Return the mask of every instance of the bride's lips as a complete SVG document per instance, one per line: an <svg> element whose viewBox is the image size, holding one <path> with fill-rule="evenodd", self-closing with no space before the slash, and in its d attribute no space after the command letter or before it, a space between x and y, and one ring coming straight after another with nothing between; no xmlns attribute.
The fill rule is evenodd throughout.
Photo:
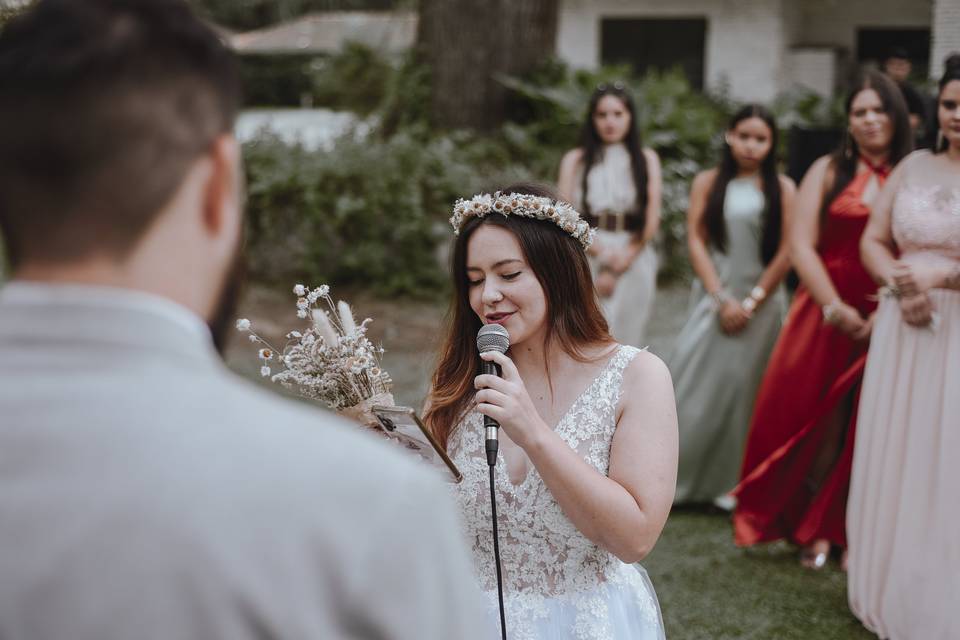
<svg viewBox="0 0 960 640"><path fill-rule="evenodd" d="M497 313L487 314L484 316L487 323L490 324L501 324L508 318L513 315L514 312L506 312L502 313Z"/></svg>

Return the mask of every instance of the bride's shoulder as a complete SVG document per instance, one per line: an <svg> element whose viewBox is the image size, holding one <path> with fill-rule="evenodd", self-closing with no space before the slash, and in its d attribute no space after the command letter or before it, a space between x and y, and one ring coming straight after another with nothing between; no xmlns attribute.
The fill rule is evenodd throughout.
<svg viewBox="0 0 960 640"><path fill-rule="evenodd" d="M634 390L641 391L645 394L654 391L659 393L669 390L672 395L672 379L669 370L663 360L648 350L625 345L620 345L618 357L623 357L628 359L623 371L623 389L632 392L627 397L633 394Z"/></svg>

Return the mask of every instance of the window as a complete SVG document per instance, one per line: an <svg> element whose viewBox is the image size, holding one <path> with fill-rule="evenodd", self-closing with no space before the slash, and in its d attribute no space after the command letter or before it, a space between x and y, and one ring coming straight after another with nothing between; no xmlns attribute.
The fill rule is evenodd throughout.
<svg viewBox="0 0 960 640"><path fill-rule="evenodd" d="M704 59L707 22L705 18L691 19L610 19L601 19L601 60L603 64L629 64L639 76L651 69L666 70L680 66L693 88L702 90L704 83Z"/></svg>
<svg viewBox="0 0 960 640"><path fill-rule="evenodd" d="M931 33L929 29L922 28L904 29L858 28L857 33L857 60L861 63L873 62L879 66L887 56L892 48L901 48L906 50L912 63L912 78L926 78L929 67L929 58L931 42Z"/></svg>

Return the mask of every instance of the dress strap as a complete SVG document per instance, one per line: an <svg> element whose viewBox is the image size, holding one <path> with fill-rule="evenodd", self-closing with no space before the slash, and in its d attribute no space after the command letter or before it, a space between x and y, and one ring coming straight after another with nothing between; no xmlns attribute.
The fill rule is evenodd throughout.
<svg viewBox="0 0 960 640"><path fill-rule="evenodd" d="M886 179L892 170L892 168L889 162L885 161L880 164L874 164L865 156L861 154L860 159L867 167L869 171L877 175L881 179Z"/></svg>

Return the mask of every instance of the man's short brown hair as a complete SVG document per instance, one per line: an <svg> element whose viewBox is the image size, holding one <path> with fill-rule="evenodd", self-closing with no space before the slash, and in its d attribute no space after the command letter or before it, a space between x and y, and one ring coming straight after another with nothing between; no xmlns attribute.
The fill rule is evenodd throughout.
<svg viewBox="0 0 960 640"><path fill-rule="evenodd" d="M131 250L181 184L190 166L218 135L232 130L240 99L236 59L209 27L196 18L183 0L41 0L22 15L10 21L0 33L0 226L14 267L24 261L65 262L100 252L120 259Z"/></svg>

